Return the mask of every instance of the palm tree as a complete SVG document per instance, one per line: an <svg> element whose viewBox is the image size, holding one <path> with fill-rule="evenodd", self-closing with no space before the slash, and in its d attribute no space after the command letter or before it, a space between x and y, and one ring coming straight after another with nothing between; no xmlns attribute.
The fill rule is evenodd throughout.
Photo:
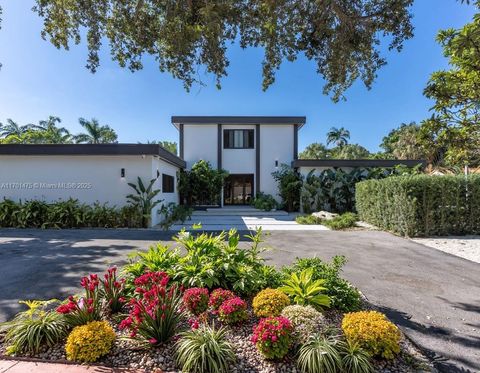
<svg viewBox="0 0 480 373"><path fill-rule="evenodd" d="M79 122L82 127L86 130L86 133L82 133L75 136L75 141L78 143L98 144L105 143L117 143L117 136L116 132L112 128L107 125L100 125L98 121L94 117L90 121L83 118L79 118Z"/></svg>
<svg viewBox="0 0 480 373"><path fill-rule="evenodd" d="M21 137L27 130L31 128L31 125L25 125L21 126L19 125L11 119L7 119L7 124L0 123L0 137L4 137L13 136Z"/></svg>
<svg viewBox="0 0 480 373"><path fill-rule="evenodd" d="M31 126L31 128L35 130L34 137L36 137L38 142L41 143L59 144L66 143L71 143L72 139L72 136L68 130L64 127L58 127L56 123L61 123L61 118L53 116L49 116L48 120L41 120L38 125Z"/></svg>
<svg viewBox="0 0 480 373"><path fill-rule="evenodd" d="M327 145L334 143L336 146L341 147L348 144L348 140L350 139L350 132L343 127L338 128L334 127L333 126L327 134Z"/></svg>

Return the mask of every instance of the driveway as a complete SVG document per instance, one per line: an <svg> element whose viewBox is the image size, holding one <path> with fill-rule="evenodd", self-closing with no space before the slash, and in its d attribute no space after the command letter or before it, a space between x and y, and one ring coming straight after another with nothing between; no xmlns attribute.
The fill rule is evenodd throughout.
<svg viewBox="0 0 480 373"><path fill-rule="evenodd" d="M480 265L383 232L354 231L350 232L318 231L276 231L270 233L266 243L276 249L266 253L267 260L278 265L289 264L297 256L318 256L326 260L335 255L345 255L349 259L344 275L401 327L408 336L434 360L438 369L445 372L476 371L480 369ZM17 302L20 299L62 297L77 289L80 276L89 272L103 272L107 265L125 263L128 253L133 250L146 248L155 241L169 241L171 233L150 230L65 230L61 231L15 230L0 230L0 261L1 265L0 298L0 320L4 320L19 309Z"/></svg>

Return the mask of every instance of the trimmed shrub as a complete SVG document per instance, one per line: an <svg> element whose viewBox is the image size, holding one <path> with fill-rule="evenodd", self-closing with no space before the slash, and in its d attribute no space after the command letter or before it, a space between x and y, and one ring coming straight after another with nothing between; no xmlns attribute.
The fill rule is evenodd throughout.
<svg viewBox="0 0 480 373"><path fill-rule="evenodd" d="M112 347L116 337L115 333L111 326L105 321L94 321L81 326L79 326L74 328L68 337L65 347L67 359L80 362L94 362L109 352Z"/></svg>
<svg viewBox="0 0 480 373"><path fill-rule="evenodd" d="M280 290L267 288L259 292L255 297L252 304L255 315L259 317L279 316L283 309L290 304L290 300L286 294Z"/></svg>
<svg viewBox="0 0 480 373"><path fill-rule="evenodd" d="M401 235L408 236L451 235L480 234L480 175L460 176L439 176L417 175L413 176L392 177L381 180L369 180L358 183L356 189L356 206L360 219L384 229Z"/></svg>
<svg viewBox="0 0 480 373"><path fill-rule="evenodd" d="M219 288L214 290L213 290L210 296L209 301L209 307L212 309L213 313L217 313L218 310L221 305L227 300L235 298L235 294L232 291L224 289Z"/></svg>
<svg viewBox="0 0 480 373"><path fill-rule="evenodd" d="M342 321L342 329L348 342L352 345L357 344L372 356L380 356L387 359L393 359L395 354L400 353L400 339L401 335L398 327L388 320L384 314L376 311L358 311L360 312L349 313L345 315Z"/></svg>
<svg viewBox="0 0 480 373"><path fill-rule="evenodd" d="M204 288L191 288L186 290L183 296L183 303L187 310L191 312L194 315L198 315L206 311L208 307L209 297L209 293L208 289Z"/></svg>
<svg viewBox="0 0 480 373"><path fill-rule="evenodd" d="M330 220L324 220L323 219L322 224L334 230L340 230L354 227L355 226L358 219L357 215L353 213L349 212L348 212L334 218Z"/></svg>
<svg viewBox="0 0 480 373"><path fill-rule="evenodd" d="M248 318L247 309L247 305L245 301L238 297L234 297L234 298L226 300L222 304L219 308L218 313L219 319L223 322L229 324L236 324L246 320Z"/></svg>
<svg viewBox="0 0 480 373"><path fill-rule="evenodd" d="M292 343L292 336L293 328L289 319L279 316L281 317L270 317L261 319L258 325L254 329L252 341L263 356L268 359L282 359L287 354Z"/></svg>
<svg viewBox="0 0 480 373"><path fill-rule="evenodd" d="M325 326L324 316L311 306L291 305L284 308L280 315L287 318L291 321L293 329L293 337L295 344L299 345L305 343L310 336L315 333L322 330Z"/></svg>

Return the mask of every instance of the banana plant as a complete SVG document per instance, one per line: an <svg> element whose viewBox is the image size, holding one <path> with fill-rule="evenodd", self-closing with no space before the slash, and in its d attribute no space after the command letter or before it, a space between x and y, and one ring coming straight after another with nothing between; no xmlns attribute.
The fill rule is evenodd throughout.
<svg viewBox="0 0 480 373"><path fill-rule="evenodd" d="M142 225L145 229L150 225L150 221L151 217L152 209L164 200L155 200L156 196L160 193L160 189L152 189L157 179L151 179L147 187L139 176L137 179L137 184L131 183L127 183L131 188L135 190L136 194L130 194L126 197L129 203L138 208L142 215Z"/></svg>
<svg viewBox="0 0 480 373"><path fill-rule="evenodd" d="M290 275L291 276L284 281L284 286L278 288L292 298L295 303L301 305L310 305L318 309L330 306L330 297L323 292L327 290L323 285L326 281L323 279L313 280L313 267L302 271L299 275L295 272Z"/></svg>

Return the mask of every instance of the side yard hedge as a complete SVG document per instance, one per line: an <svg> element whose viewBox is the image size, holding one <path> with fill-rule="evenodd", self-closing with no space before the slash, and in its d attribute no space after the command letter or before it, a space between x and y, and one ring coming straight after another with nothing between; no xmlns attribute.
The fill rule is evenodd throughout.
<svg viewBox="0 0 480 373"><path fill-rule="evenodd" d="M405 236L458 235L480 234L480 175L462 176L439 176L418 175L412 176L391 177L379 180L366 180L356 184L356 206L360 219L386 230Z"/></svg>

